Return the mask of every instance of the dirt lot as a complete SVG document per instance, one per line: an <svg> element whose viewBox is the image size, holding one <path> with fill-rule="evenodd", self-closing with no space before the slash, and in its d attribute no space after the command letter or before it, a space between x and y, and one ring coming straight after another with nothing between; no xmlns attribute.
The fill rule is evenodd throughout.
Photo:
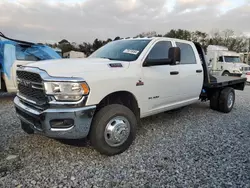
<svg viewBox="0 0 250 188"><path fill-rule="evenodd" d="M250 85L243 92L237 92L237 99L234 110L229 114L223 114L209 109L208 103L198 103L185 108L180 111L160 114L142 120L142 126L139 130L136 140L129 150L117 156L109 157L102 156L93 149L86 140L72 141L67 144L38 135L26 135L20 128L19 122L15 115L11 96L0 97L0 187L123 187L250 187Z"/></svg>

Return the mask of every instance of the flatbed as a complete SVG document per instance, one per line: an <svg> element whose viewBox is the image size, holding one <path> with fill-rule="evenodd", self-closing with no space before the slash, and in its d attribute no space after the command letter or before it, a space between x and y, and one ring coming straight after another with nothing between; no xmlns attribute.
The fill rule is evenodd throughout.
<svg viewBox="0 0 250 188"><path fill-rule="evenodd" d="M236 89L243 90L244 88L245 83L247 79L245 78L236 77L222 76L213 76L213 77L211 80L210 78L210 83L205 83L204 86L206 88L222 88L227 86L227 87L231 86ZM211 75L210 77L211 78ZM240 89L241 88L243 89Z"/></svg>

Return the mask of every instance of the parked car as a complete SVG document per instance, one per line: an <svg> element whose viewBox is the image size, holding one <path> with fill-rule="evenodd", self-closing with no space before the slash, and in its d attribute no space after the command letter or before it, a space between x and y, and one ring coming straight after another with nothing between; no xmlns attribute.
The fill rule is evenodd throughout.
<svg viewBox="0 0 250 188"><path fill-rule="evenodd" d="M17 113L21 121L22 130L30 134L36 132L52 138L69 139L78 139L89 137L92 144L100 153L107 155L114 155L123 152L129 148L136 136L136 128L141 118L178 108L195 103L199 100L203 101L210 100L210 107L221 112L228 113L232 110L235 100L235 89L244 90L246 78L209 76L204 52L200 44L178 39L157 38L138 38L118 40L109 43L99 49L86 59L60 59L60 70L58 66L58 62L48 61L39 62L20 67L17 71L17 76L19 91L14 101Z"/></svg>
<svg viewBox="0 0 250 188"><path fill-rule="evenodd" d="M59 59L61 58L54 50L49 47L45 45L32 43L9 38L0 33L0 37L1 37L8 40L4 40L0 41L0 79L1 77L0 84L0 90L6 92L15 93L17 90L16 75L16 71L19 66L27 65L28 64L32 62L37 61L52 59Z"/></svg>

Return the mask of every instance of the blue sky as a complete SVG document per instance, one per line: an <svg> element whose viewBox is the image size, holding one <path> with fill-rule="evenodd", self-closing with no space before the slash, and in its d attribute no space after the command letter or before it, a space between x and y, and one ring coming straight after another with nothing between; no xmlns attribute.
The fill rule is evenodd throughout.
<svg viewBox="0 0 250 188"><path fill-rule="evenodd" d="M178 29L199 30L209 32L215 29L230 29L234 30L238 33L250 33L250 24L248 24L250 19L250 0L0 0L0 19L1 31L10 36L35 41L57 41L63 38L78 42L87 41L91 41L97 38L105 39L109 37L112 38L118 36L134 36L141 32L154 31L164 34L171 29Z"/></svg>

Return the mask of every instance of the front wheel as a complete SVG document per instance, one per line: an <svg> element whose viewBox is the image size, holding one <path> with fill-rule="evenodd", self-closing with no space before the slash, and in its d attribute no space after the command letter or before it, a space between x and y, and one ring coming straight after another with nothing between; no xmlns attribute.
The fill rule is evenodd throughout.
<svg viewBox="0 0 250 188"><path fill-rule="evenodd" d="M122 105L117 104L114 104L103 107L100 111L98 111L93 120L91 127L90 135L90 139L91 143L96 150L101 153L109 156L119 154L127 150L132 143L135 138L136 132L137 122L136 117L132 111L128 108Z"/></svg>
<svg viewBox="0 0 250 188"><path fill-rule="evenodd" d="M223 76L230 76L230 73L228 71L224 71L222 75Z"/></svg>

